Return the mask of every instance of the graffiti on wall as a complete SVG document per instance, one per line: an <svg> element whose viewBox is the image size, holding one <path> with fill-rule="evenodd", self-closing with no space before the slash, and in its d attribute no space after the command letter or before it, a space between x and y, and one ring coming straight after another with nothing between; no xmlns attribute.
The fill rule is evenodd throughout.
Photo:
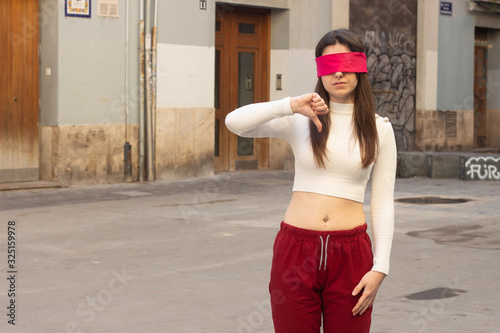
<svg viewBox="0 0 500 333"><path fill-rule="evenodd" d="M485 157L471 157L465 160L464 167L462 174L462 178L465 180L500 180L500 157L496 158L491 156Z"/></svg>
<svg viewBox="0 0 500 333"><path fill-rule="evenodd" d="M414 45L403 44L400 52L394 52L390 53L382 47L385 37L383 32L376 36L374 31L367 31L365 34L365 47L367 55L367 63L370 81L373 89L375 100L375 106L378 113L383 116L389 117L394 129L399 150L407 151L413 150L414 132L415 101L416 57L414 49ZM390 33L390 41L394 40ZM410 52L402 51L407 48ZM394 36L398 33L394 31Z"/></svg>
<svg viewBox="0 0 500 333"><path fill-rule="evenodd" d="M374 95L375 106L378 114L389 118L394 129L397 145L399 151L410 151L414 149L415 129L414 130L416 107L415 108L416 90L416 0L392 0L388 1L374 0L351 0L350 23L350 28L364 39L364 43L370 81Z"/></svg>

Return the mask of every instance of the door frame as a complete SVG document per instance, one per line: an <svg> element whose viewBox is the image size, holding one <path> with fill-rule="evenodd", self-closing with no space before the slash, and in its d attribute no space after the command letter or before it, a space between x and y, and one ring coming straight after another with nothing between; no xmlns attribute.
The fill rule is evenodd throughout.
<svg viewBox="0 0 500 333"><path fill-rule="evenodd" d="M215 47L220 57L220 63L218 77L220 82L214 82L219 84L218 95L216 98L216 122L218 122L218 142L218 156L214 156L214 167L215 171L227 170L231 171L242 168L241 165L245 166L245 161L257 161L257 169L267 169L269 165L269 138L254 139L254 152L252 156L237 156L237 149L238 136L230 132L223 123L227 114L238 107L238 60L239 52L255 52L254 63L254 102L263 102L269 100L270 74L270 11L265 9L239 6L233 6L225 4L217 4L216 15L216 38ZM240 23L255 24L256 30L255 34L248 34L240 33L238 29Z"/></svg>

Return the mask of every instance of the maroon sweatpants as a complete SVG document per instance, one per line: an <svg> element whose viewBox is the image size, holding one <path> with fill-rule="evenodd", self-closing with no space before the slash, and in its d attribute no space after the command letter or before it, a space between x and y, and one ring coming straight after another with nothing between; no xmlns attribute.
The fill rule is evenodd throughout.
<svg viewBox="0 0 500 333"><path fill-rule="evenodd" d="M372 267L373 257L370 238L366 233L367 225L363 225L351 230L339 231L317 231L298 228L282 222L274 244L271 273L270 290L273 321L276 333L319 333L323 315L324 333L366 333L370 330L372 308L368 308L363 315L352 316L352 311L362 293L360 292L357 297L352 296L352 291L362 278Z"/></svg>

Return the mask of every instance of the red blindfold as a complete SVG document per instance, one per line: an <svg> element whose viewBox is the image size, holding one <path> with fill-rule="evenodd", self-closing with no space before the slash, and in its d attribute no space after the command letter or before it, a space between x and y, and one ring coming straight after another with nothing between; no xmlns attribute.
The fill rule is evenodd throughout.
<svg viewBox="0 0 500 333"><path fill-rule="evenodd" d="M320 57L316 58L317 70L317 76L320 77L325 75L332 74L337 72L350 73L367 73L366 56L363 52L347 52L345 53L338 53L325 55Z"/></svg>

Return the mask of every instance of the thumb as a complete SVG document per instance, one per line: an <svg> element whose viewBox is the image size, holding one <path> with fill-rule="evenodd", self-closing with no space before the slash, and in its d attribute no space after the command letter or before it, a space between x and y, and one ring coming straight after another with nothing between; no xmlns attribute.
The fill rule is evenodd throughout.
<svg viewBox="0 0 500 333"><path fill-rule="evenodd" d="M355 296L362 290L364 286L363 281L359 281L361 282L359 283L358 284L354 289L352 293L353 296Z"/></svg>
<svg viewBox="0 0 500 333"><path fill-rule="evenodd" d="M321 100L321 96L320 98L319 94L315 93L313 93L311 97L311 101L313 102L317 102Z"/></svg>
<svg viewBox="0 0 500 333"><path fill-rule="evenodd" d="M322 124L317 116L313 117L315 118L311 118L311 119L317 128L319 133L320 132L322 131Z"/></svg>

